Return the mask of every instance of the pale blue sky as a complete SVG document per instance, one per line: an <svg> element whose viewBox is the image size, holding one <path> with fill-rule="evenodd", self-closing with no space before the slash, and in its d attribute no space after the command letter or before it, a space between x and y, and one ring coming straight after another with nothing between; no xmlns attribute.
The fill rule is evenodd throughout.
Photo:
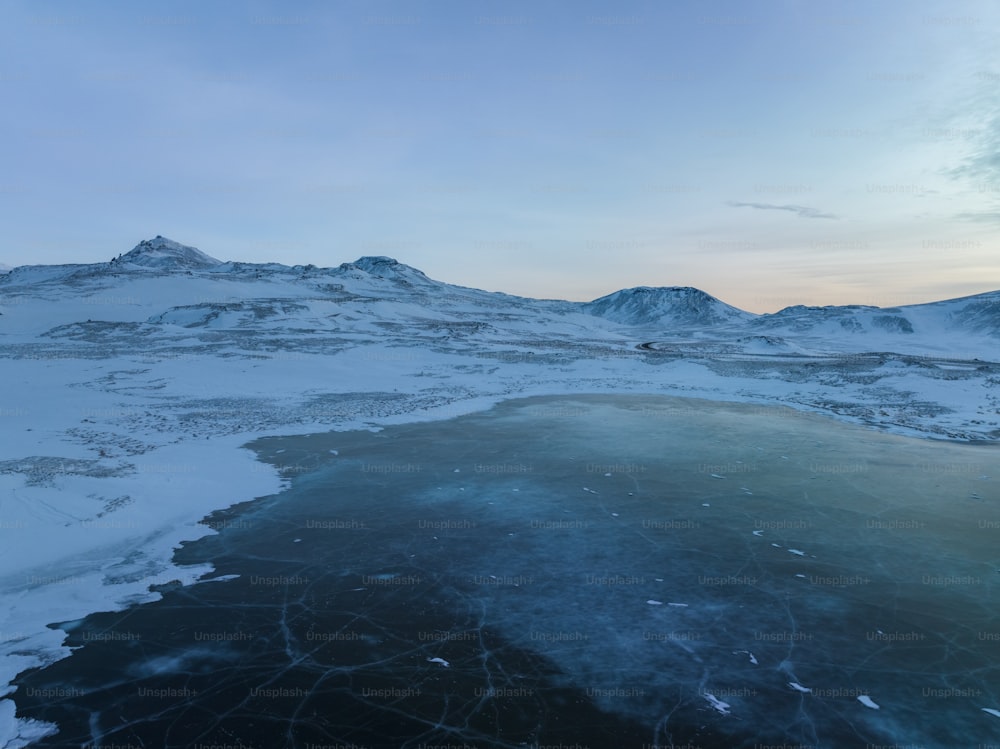
<svg viewBox="0 0 1000 749"><path fill-rule="evenodd" d="M0 8L0 262L10 264L103 261L159 233L223 259L335 265L368 254L390 255L444 281L526 295L584 300L634 285L693 285L750 311L772 311L794 303L897 305L1000 289L1000 5L994 1L628 0L623 2L348 0L294 3L242 2L7 2Z"/></svg>

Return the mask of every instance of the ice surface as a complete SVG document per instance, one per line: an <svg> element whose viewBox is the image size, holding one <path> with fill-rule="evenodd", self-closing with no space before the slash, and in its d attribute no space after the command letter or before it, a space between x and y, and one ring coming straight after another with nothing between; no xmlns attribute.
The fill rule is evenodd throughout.
<svg viewBox="0 0 1000 749"><path fill-rule="evenodd" d="M428 743L488 744L501 727L509 742L614 746L687 742L710 749L756 743L949 745L988 739L981 702L995 697L997 642L975 634L1000 630L1000 620L982 591L998 561L989 521L1000 520L996 504L955 503L973 474L936 474L932 484L920 465L995 460L983 449L882 435L809 417L743 417L749 407L617 396L510 401L487 413L447 422L390 427L377 433L336 433L260 440L252 447L280 471L309 456L325 456L277 498L258 501L179 554L178 563L211 563L226 582L164 591L162 600L64 625L75 654L18 680L22 717L60 725L59 741L111 743L170 732L176 745L192 739L187 727L210 715L203 738L248 741L246 710L253 714L255 740L397 745L419 733ZM754 498L705 480L704 465L745 460L755 454ZM812 477L820 459L853 464L860 452L870 466L865 473L830 473L821 485ZM761 526L785 548L814 550L817 557L778 555L746 529ZM618 465L600 494L580 491L588 471ZM84 692L53 703L40 695L70 684ZM137 700L138 689L169 689L168 695ZM98 638L98 633L138 634L133 641ZM705 495L715 498L709 511L694 510ZM859 698L879 694L880 710Z"/></svg>

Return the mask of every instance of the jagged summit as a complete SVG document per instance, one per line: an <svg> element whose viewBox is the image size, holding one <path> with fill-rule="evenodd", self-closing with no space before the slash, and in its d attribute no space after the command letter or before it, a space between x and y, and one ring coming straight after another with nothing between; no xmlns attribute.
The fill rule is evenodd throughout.
<svg viewBox="0 0 1000 749"><path fill-rule="evenodd" d="M162 269L177 268L210 268L223 264L218 260L193 247L184 245L157 234L155 238L141 241L135 248L119 258L115 262Z"/></svg>
<svg viewBox="0 0 1000 749"><path fill-rule="evenodd" d="M428 282L432 281L423 272L418 269L400 262L389 256L363 256L351 263L344 263L337 269L341 273L349 273L361 271L373 277L396 280L403 282Z"/></svg>
<svg viewBox="0 0 1000 749"><path fill-rule="evenodd" d="M654 287L640 286L617 291L583 305L585 310L592 314L617 322L628 324L714 325L743 321L753 318L752 314L726 304L705 292L693 287Z"/></svg>
<svg viewBox="0 0 1000 749"><path fill-rule="evenodd" d="M393 268L402 264L394 258L386 256L363 256L351 264L354 266L370 272L376 269L380 269Z"/></svg>

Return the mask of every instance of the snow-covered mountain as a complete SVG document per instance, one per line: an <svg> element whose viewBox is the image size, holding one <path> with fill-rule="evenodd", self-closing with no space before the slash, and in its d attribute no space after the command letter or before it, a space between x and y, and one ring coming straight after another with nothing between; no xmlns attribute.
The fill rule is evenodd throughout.
<svg viewBox="0 0 1000 749"><path fill-rule="evenodd" d="M222 265L221 261L211 257L197 249L157 235L154 239L141 241L136 247L113 262L165 270L186 269L206 269Z"/></svg>
<svg viewBox="0 0 1000 749"><path fill-rule="evenodd" d="M19 316L10 299L43 297L51 301L79 298L87 304L85 320L196 328L297 332L343 331L345 322L368 332L406 324L414 326L415 341L446 336L477 336L484 340L503 341L515 329L527 336L547 328L582 337L613 334L654 339L679 335L726 341L729 350L776 354L815 349L895 351L926 354L947 353L950 346L973 351L985 340L1000 338L1000 291L951 300L886 309L868 306L789 307L775 313L758 315L741 310L692 287L637 287L620 290L589 302L538 300L458 286L427 277L422 271L385 256L368 256L330 268L219 261L196 248L159 236L138 243L132 250L107 263L19 267L0 277L0 315ZM63 337L69 332L55 327L83 322L72 306L60 305L34 318L34 330L50 321L49 337Z"/></svg>
<svg viewBox="0 0 1000 749"><path fill-rule="evenodd" d="M743 323L755 317L752 313L735 308L698 289L690 287L653 287L641 286L617 291L585 304L583 308L594 315L623 324L636 325L658 325L668 329L672 327L694 327L707 328L735 323Z"/></svg>
<svg viewBox="0 0 1000 749"><path fill-rule="evenodd" d="M414 326L415 342L445 336L478 336L484 340L504 341L514 329L527 336L547 328L580 337L612 335L654 339L679 335L718 339L748 353L784 353L808 349L905 351L912 353L946 353L951 345L966 351L977 348L981 341L1000 338L1000 292L912 306L884 309L866 306L789 307L775 313L758 315L741 310L692 287L637 287L620 290L589 302L538 300L458 286L429 278L417 269L385 256L368 256L330 268L219 261L196 248L159 236L139 243L132 250L106 263L20 267L0 276L0 313L10 322L27 308L11 305L9 300L36 297L55 301L79 298L86 304L84 320L193 328L299 332L343 331L345 322L368 332L406 324ZM50 321L49 337L64 337L69 332L55 327L80 323L78 310L60 304L32 321L34 330Z"/></svg>
<svg viewBox="0 0 1000 749"><path fill-rule="evenodd" d="M420 270L399 262L393 258L384 256L364 256L351 263L343 263L336 270L337 275L356 278L364 278L361 274L365 274L369 276L394 281L405 287L420 286L440 286L443 285L430 279Z"/></svg>

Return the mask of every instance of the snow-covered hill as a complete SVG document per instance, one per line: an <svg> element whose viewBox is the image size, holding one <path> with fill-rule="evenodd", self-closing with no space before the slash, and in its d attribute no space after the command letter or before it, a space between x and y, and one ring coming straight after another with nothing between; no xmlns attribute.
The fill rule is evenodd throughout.
<svg viewBox="0 0 1000 749"><path fill-rule="evenodd" d="M709 328L737 323L745 323L756 316L735 308L698 289L689 287L662 287L654 288L641 286L618 291L585 304L584 308L591 314L624 324L645 326L656 325L667 329L679 327L688 328Z"/></svg>
<svg viewBox="0 0 1000 749"><path fill-rule="evenodd" d="M223 263L196 249L158 235L150 240L144 240L129 252L114 261L137 266L170 270L199 268L204 269L218 266Z"/></svg>
<svg viewBox="0 0 1000 749"><path fill-rule="evenodd" d="M975 333L980 333L1000 338L1000 291L991 292L928 304L912 305L901 309L909 318L919 321L926 315L932 318L944 314L949 328L960 329Z"/></svg>
<svg viewBox="0 0 1000 749"><path fill-rule="evenodd" d="M812 306L794 306L750 320L748 327L763 334L795 337L839 350L873 350L952 355L975 355L976 350L989 355L995 345L1000 347L1000 292L990 292L964 298L890 308L856 305L816 307Z"/></svg>
<svg viewBox="0 0 1000 749"><path fill-rule="evenodd" d="M18 267L0 276L0 516L6 533L0 548L0 594L17 605L0 606L0 633L20 633L0 640L0 691L18 672L66 655L62 632L45 625L155 597L150 582L195 581L208 570L175 567L170 560L178 542L213 532L199 522L209 511L279 490L281 480L240 447L257 436L365 428L469 413L510 397L574 393L655 393L788 406L901 433L987 441L1000 440L1000 292L907 307L792 307L770 315L747 314L697 289L636 287L589 302L538 300L456 286L387 257L365 257L330 268L219 261L194 248L158 236L105 263ZM16 721L10 699L0 699L0 746L46 729ZM80 581L66 596L66 568Z"/></svg>

